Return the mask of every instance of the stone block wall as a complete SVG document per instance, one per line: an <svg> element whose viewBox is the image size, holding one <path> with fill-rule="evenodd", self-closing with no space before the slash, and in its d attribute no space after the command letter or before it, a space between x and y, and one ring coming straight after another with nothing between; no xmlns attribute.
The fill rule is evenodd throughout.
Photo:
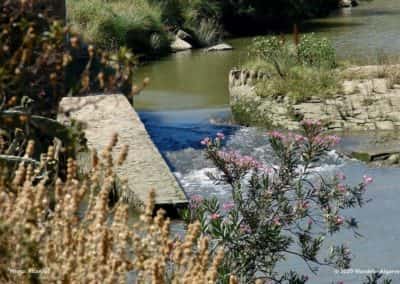
<svg viewBox="0 0 400 284"><path fill-rule="evenodd" d="M392 84L387 78L373 78L344 81L341 93L330 99L315 98L305 103L290 104L286 98L258 97L255 85L258 80L268 80L267 76L260 72L245 70L232 70L229 75L230 103L235 120L239 123L245 125L262 125L272 127L280 127L288 129L298 129L301 119L312 119L330 122L329 128L333 130L393 130L400 129L400 86Z"/></svg>

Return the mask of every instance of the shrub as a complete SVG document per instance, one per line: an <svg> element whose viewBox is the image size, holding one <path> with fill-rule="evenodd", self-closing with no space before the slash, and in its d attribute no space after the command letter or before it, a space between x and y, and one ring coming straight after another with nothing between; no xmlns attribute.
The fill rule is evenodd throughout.
<svg viewBox="0 0 400 284"><path fill-rule="evenodd" d="M85 46L80 40L79 35L75 34L68 28L46 16L46 11L40 9L33 1L7 1L0 4L0 24L2 48L0 52L0 102L0 136L3 152L0 156L0 161L15 164L24 156L24 149L29 140L33 139L40 142L41 151L45 151L49 145L53 144L54 137L60 139L59 146L69 150L70 155L78 145L79 129L67 128L54 120L57 113L60 100L65 96L83 95L92 92L100 91L109 92L123 91L129 96L134 94L138 91L132 87L133 71L136 61L132 54L125 49L121 48L116 53L106 52L91 46Z"/></svg>
<svg viewBox="0 0 400 284"><path fill-rule="evenodd" d="M125 283L128 271L133 274L138 283L203 283L216 283L217 270L223 258L223 253L220 249L212 260L209 255L209 240L205 237L200 237L200 226L197 222L190 225L183 239L171 239L169 230L170 220L165 217L165 212L160 209L154 217L154 193L150 193L148 202L139 219L130 224L127 204L121 201L111 206L109 198L116 181L115 169L123 163L127 155L127 146L118 154L113 152L118 140L115 135L110 144L99 156L93 151L91 170L85 176L78 178L76 163L71 158L68 163L68 173L65 181L40 177L39 167L27 162L21 162L11 182L5 179L4 172L10 170L0 165L0 283L55 283L61 281L65 283ZM42 162L48 166L54 163L56 157L52 147ZM26 160L32 155L34 144L31 141L26 152ZM114 161L113 154L118 158Z"/></svg>
<svg viewBox="0 0 400 284"><path fill-rule="evenodd" d="M218 43L221 39L222 31L221 27L218 23L217 21L204 19L198 23L196 28L193 26L187 28L187 29L191 34L192 35L197 46L204 47L212 45Z"/></svg>
<svg viewBox="0 0 400 284"><path fill-rule="evenodd" d="M261 96L286 96L294 103L304 102L313 97L328 98L338 93L341 87L339 77L336 70L332 69L336 66L335 59L335 52L333 48L327 40L317 38L313 35L306 35L301 38L299 45L288 43L284 37L255 38L250 50L253 60L245 66L254 69L261 70L268 75L268 79L257 83L257 93Z"/></svg>
<svg viewBox="0 0 400 284"><path fill-rule="evenodd" d="M336 59L335 50L331 43L330 43L328 39L318 37L313 34L309 34L307 35L303 35L297 47L298 60L309 66L332 68L334 68L337 66Z"/></svg>
<svg viewBox="0 0 400 284"><path fill-rule="evenodd" d="M275 131L270 133L269 141L277 161L276 167L264 165L252 157L241 155L237 152L220 149L224 134L218 134L216 139L206 138L201 143L206 146L206 155L219 170L219 174L209 176L217 182L231 185L232 201L222 205L215 199L205 200L199 197L192 198L190 210L185 213L185 219L189 221L198 220L205 235L211 237L215 243L225 248L225 257L219 272L222 280L226 279L233 270L242 283L249 283L258 279L268 280L277 283L305 283L307 278L292 271L282 273L276 269L277 264L292 256L299 257L315 272L312 267L320 265L328 265L341 269L350 267L351 255L349 248L343 245L336 245L331 248L327 257L323 259L320 254L325 238L345 228L353 230L357 229L357 221L352 217L343 215L346 208L361 207L364 203L364 194L372 178L367 176L356 186L352 187L344 184L345 176L339 172L335 177L322 176L314 171L331 147L338 143L339 137L324 134L320 123L307 120L302 122L303 136L290 133L286 135Z"/></svg>
<svg viewBox="0 0 400 284"><path fill-rule="evenodd" d="M220 6L217 1L193 0L195 1L186 0L182 0L181 3L183 7L185 21L183 27L186 30L193 36L194 41L197 46L203 47L212 45L218 43L221 39L223 32L223 28L221 22L221 15Z"/></svg>
<svg viewBox="0 0 400 284"><path fill-rule="evenodd" d="M284 37L278 37L274 36L266 38L255 38L249 52L255 57L270 63L274 63L276 61L286 61L293 65L305 65L311 67L332 69L336 67L336 59L335 50L330 42L325 38L318 37L313 34L309 34L305 35L302 35L298 44L294 44L288 43Z"/></svg>
<svg viewBox="0 0 400 284"><path fill-rule="evenodd" d="M275 98L285 96L289 99L290 103L295 104L305 102L315 97L325 99L330 98L339 93L340 89L340 82L338 74L331 70L302 67L299 66L290 68L283 79L277 76L273 77L270 79L258 82L256 86L257 94L262 97L273 97Z"/></svg>
<svg viewBox="0 0 400 284"><path fill-rule="evenodd" d="M127 46L134 52L138 54L149 55L155 55L162 54L169 51L170 40L163 24L163 13L160 5L152 3L146 0L120 0L116 1L86 0L73 0L68 4L69 12L69 20L72 25L83 31L86 40L105 48L115 48L121 46Z"/></svg>

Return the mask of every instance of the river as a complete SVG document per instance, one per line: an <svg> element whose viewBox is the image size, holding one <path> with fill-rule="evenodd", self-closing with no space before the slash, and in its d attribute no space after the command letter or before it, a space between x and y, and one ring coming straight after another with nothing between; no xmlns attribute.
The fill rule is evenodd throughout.
<svg viewBox="0 0 400 284"><path fill-rule="evenodd" d="M137 75L139 80L147 76L151 78L151 83L139 97L135 98L135 108L140 111L140 115L155 143L165 158L188 195L200 194L206 197L215 195L222 200L229 199L229 189L225 186L212 184L206 173L215 169L204 157L199 142L204 136L211 136L220 131L224 132L227 136L226 146L246 154L250 154L267 163L271 161L271 151L267 143L267 135L265 130L257 128L246 128L229 124L228 74L230 69L239 65L246 60L248 47L252 38L241 38L227 41L236 49L232 51L215 53L206 53L200 50L177 53L140 68ZM371 168L357 161L339 158L333 151L319 170L323 172L332 172L340 170L346 173L349 184L354 184L361 180L364 173L372 176L375 182L369 187L367 197L373 200L363 208L345 212L350 216L355 216L359 221L362 238L356 238L348 232L341 233L335 237L335 241L348 243L353 251L353 268L361 271L345 274L336 274L331 268L323 268L316 277L306 269L304 264L295 259L283 264L282 269L290 267L310 276L310 283L335 283L339 281L346 283L361 283L365 276L361 273L366 270L379 269L396 270L400 273L400 226L397 219L400 214L400 169L390 168ZM375 0L355 8L338 11L327 18L314 20L301 27L303 32L313 32L328 37L334 44L341 59L351 58L365 63L374 62L379 54L400 55L400 0ZM388 276L393 279L393 283L400 283L400 274L392 273ZM350 138L344 138L343 145L354 143Z"/></svg>

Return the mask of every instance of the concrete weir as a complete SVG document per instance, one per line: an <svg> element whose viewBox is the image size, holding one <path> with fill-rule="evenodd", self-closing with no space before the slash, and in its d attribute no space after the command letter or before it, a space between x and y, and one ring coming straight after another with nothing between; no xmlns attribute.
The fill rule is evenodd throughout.
<svg viewBox="0 0 400 284"><path fill-rule="evenodd" d="M68 113L70 118L83 122L85 125L85 134L88 141L88 146L100 151L107 146L113 133L118 133L119 141L117 147L117 151L125 144L129 145L129 152L126 162L116 171L119 175L128 179L128 190L132 190L135 196L141 201L146 201L150 189L154 189L156 193L156 205L167 209L167 211L186 205L187 201L186 195L167 165L160 153L153 143L138 115L124 95L95 95L95 96L79 97L65 97L61 102L59 119L62 120L64 116L62 113Z"/></svg>

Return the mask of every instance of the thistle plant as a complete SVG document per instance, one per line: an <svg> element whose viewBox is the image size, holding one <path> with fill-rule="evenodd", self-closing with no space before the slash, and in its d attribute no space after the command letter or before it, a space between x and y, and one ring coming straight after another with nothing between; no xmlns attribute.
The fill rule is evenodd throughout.
<svg viewBox="0 0 400 284"><path fill-rule="evenodd" d="M223 250L219 250L213 259L209 253L209 241L207 237L200 237L200 224L196 222L191 225L181 240L172 237L169 229L170 221L160 209L154 217L154 192L150 191L146 207L141 213L139 219L132 220L129 216L128 205L121 200L110 206L109 197L116 181L115 169L124 163L127 156L127 146L119 153L114 153L118 138L114 136L108 147L98 156L94 150L90 172L81 178L75 160L69 159L66 180L57 179L55 183L45 179L37 181L36 177L40 174L38 166L24 161L20 163L11 183L3 174L8 168L0 166L0 283L125 283L129 272L134 275L136 283L215 283L218 276L218 268L224 257ZM33 154L34 143L30 141L26 154L26 159ZM51 148L46 155L48 162L53 159L54 152Z"/></svg>
<svg viewBox="0 0 400 284"><path fill-rule="evenodd" d="M300 275L293 271L283 273L277 272L277 265L292 256L301 258L312 272L316 273L319 266L331 266L341 270L350 267L351 257L350 249L342 244L332 246L327 253L321 255L321 251L326 238L344 229L351 229L356 234L357 222L353 217L345 215L345 209L364 206L365 201L363 196L372 180L368 175L356 186L345 185L345 177L341 172L334 176L323 176L314 170L328 151L340 141L337 136L325 134L321 123L307 120L302 122L302 134L289 133L285 134L275 131L269 133L269 142L278 161L275 166L264 165L252 157L242 155L222 148L223 134L219 133L215 139L207 138L202 141L207 158L211 160L219 170L219 174L210 175L216 182L228 184L231 188L232 201L221 205L216 198L205 200L198 196L192 199L190 209L183 215L188 222L200 221L203 234L210 237L215 245L223 247L225 251L225 258L219 271L221 283L227 283L230 274L236 275L242 284L257 280L268 283L306 283L309 277Z"/></svg>

